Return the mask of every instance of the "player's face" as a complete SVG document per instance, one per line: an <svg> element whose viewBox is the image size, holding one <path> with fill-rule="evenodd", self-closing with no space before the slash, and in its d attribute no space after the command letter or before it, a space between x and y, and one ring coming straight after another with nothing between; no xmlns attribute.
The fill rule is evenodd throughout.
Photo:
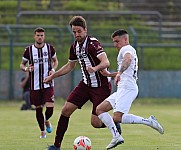
<svg viewBox="0 0 181 150"><path fill-rule="evenodd" d="M80 43L82 43L84 40L87 34L87 29L84 29L84 28L80 26L76 26L72 25L72 31L75 39Z"/></svg>
<svg viewBox="0 0 181 150"><path fill-rule="evenodd" d="M36 32L34 36L35 41L37 44L41 44L45 42L44 41L45 36L44 32Z"/></svg>
<svg viewBox="0 0 181 150"><path fill-rule="evenodd" d="M124 45L125 47L125 36L116 36L112 39L113 41L114 45L119 51Z"/></svg>

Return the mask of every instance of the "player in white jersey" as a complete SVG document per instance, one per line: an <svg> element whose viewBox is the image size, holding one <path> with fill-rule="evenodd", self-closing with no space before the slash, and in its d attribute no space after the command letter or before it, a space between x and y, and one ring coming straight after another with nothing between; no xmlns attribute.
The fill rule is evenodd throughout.
<svg viewBox="0 0 181 150"><path fill-rule="evenodd" d="M58 61L55 50L53 46L49 44L44 42L45 36L45 31L43 28L39 27L34 30L34 38L35 42L34 44L27 47L25 49L20 66L20 69L26 72L29 72L30 82L30 101L32 105L35 105L36 109L36 118L40 128L41 132L40 138L46 138L46 132L50 133L52 132L52 127L50 122L49 121L50 117L53 115L54 103L54 82L52 81L51 83L47 84L43 82L44 78L48 76L49 75L54 74L55 70L56 69L58 65ZM43 113L43 107L45 104L46 108L45 115ZM45 132L45 127L46 125L46 130Z"/></svg>
<svg viewBox="0 0 181 150"><path fill-rule="evenodd" d="M146 119L142 117L131 114L129 114L129 111L133 101L135 100L138 94L137 78L138 66L138 60L137 56L136 51L129 43L129 36L126 30L120 29L114 32L111 36L115 47L118 49L119 53L117 57L118 68L118 72L111 73L107 71L102 71L102 74L106 76L115 76L115 77L114 81L117 86L117 91L115 92L99 105L97 106L96 111L97 115L108 128L111 131L113 138L110 143L106 148L111 149L115 147L120 144L124 143L124 139L123 138L118 132L114 122L118 122L124 124L143 124L151 127L156 130L161 134L165 133L163 128L158 122L154 116L151 116L147 119ZM113 108L113 119L108 112L108 111L112 110Z"/></svg>

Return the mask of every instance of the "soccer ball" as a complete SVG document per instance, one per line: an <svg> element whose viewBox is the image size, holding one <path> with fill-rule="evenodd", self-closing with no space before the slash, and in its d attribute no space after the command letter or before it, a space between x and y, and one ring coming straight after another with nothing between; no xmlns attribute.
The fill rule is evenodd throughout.
<svg viewBox="0 0 181 150"><path fill-rule="evenodd" d="M73 143L74 150L91 150L91 141L88 137L84 136L81 136L77 137L74 141L74 145Z"/></svg>

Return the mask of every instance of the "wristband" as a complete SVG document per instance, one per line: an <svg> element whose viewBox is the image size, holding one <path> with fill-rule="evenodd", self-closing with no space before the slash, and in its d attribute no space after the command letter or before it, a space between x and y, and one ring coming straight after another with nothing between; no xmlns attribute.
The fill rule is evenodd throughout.
<svg viewBox="0 0 181 150"><path fill-rule="evenodd" d="M24 70L26 72L28 68L29 67L25 67Z"/></svg>
<svg viewBox="0 0 181 150"><path fill-rule="evenodd" d="M50 69L55 72L55 69L54 68Z"/></svg>

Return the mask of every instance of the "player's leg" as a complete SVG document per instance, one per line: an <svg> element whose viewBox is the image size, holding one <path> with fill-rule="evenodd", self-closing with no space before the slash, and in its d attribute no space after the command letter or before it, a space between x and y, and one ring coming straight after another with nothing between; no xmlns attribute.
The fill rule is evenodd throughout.
<svg viewBox="0 0 181 150"><path fill-rule="evenodd" d="M40 139L41 138L46 138L46 133L44 125L44 121L43 108L41 100L42 99L41 94L41 90L34 90L30 91L30 100L32 105L35 105L36 111L36 117L39 127L41 131Z"/></svg>
<svg viewBox="0 0 181 150"><path fill-rule="evenodd" d="M77 108L81 108L88 100L89 96L88 98L87 88L83 82L80 82L74 90L72 91L62 109L62 110L58 123L56 131L55 142L54 140L54 145L49 146L48 149L49 150L55 150L52 148L57 148L57 150L60 149L63 138L66 131L68 127L69 121L69 119L72 114ZM82 92L83 91L85 92Z"/></svg>
<svg viewBox="0 0 181 150"><path fill-rule="evenodd" d="M113 148L120 144L124 143L124 139L123 138L119 133L115 124L112 117L111 116L108 112L108 111L112 109L112 106L110 102L106 100L101 103L101 104L97 106L96 113L97 111L98 116L105 125L107 126L111 133L113 138L109 145L105 148L109 149ZM116 93L115 93L109 97L108 98L112 97L112 103L114 103L113 95L114 96L116 96Z"/></svg>
<svg viewBox="0 0 181 150"><path fill-rule="evenodd" d="M90 101L91 101L93 105L91 119L91 125L95 128L105 128L106 126L99 118L96 112L96 109L99 104L100 104L110 95L111 91L110 85L106 85L108 86L105 86L97 88L89 88Z"/></svg>
<svg viewBox="0 0 181 150"><path fill-rule="evenodd" d="M123 113L122 114L123 110L121 109L125 107L120 108L120 106L124 105L124 103L122 101L122 96L125 95L125 94L122 89L118 89L117 92L116 92L111 95L102 103L97 107L97 113L99 117L109 129L112 134L113 139L111 141L106 148L109 149L111 149L115 147L120 144L124 143L124 140L120 134L119 134L117 129L114 123L115 122L121 122L121 118ZM112 120L112 117L107 112L110 108L113 109L114 107L113 113L114 111L113 118ZM114 122L113 120L114 119Z"/></svg>
<svg viewBox="0 0 181 150"><path fill-rule="evenodd" d="M150 116L148 119L146 118L141 117L136 115L130 114L127 113L129 112L132 102L133 102L137 95L137 90L122 90L121 94L122 96L120 97L121 101L117 102L118 105L117 110L113 110L116 111L122 111L124 113L121 118L121 120L120 121L120 116L115 113L114 114L114 120L122 122L122 124L142 124L147 125L158 131L159 133L163 134L164 132L163 128L158 122L154 116Z"/></svg>
<svg viewBox="0 0 181 150"><path fill-rule="evenodd" d="M44 123L45 121L46 131L49 133L53 132L52 131L52 126L49 120L52 116L53 115L54 105L54 91L53 87L49 88L44 89L44 96L46 109L45 114L45 119Z"/></svg>
<svg viewBox="0 0 181 150"><path fill-rule="evenodd" d="M75 105L69 102L66 102L62 109L62 110L58 123L56 131L56 134L54 144L57 148L60 148L61 146L62 141L65 133L68 127L69 121L69 119L71 115L78 107Z"/></svg>
<svg viewBox="0 0 181 150"><path fill-rule="evenodd" d="M54 107L54 103L48 102L44 105L46 105L45 117L45 121L46 131L49 133L53 132L52 131L52 126L49 120L53 114Z"/></svg>

